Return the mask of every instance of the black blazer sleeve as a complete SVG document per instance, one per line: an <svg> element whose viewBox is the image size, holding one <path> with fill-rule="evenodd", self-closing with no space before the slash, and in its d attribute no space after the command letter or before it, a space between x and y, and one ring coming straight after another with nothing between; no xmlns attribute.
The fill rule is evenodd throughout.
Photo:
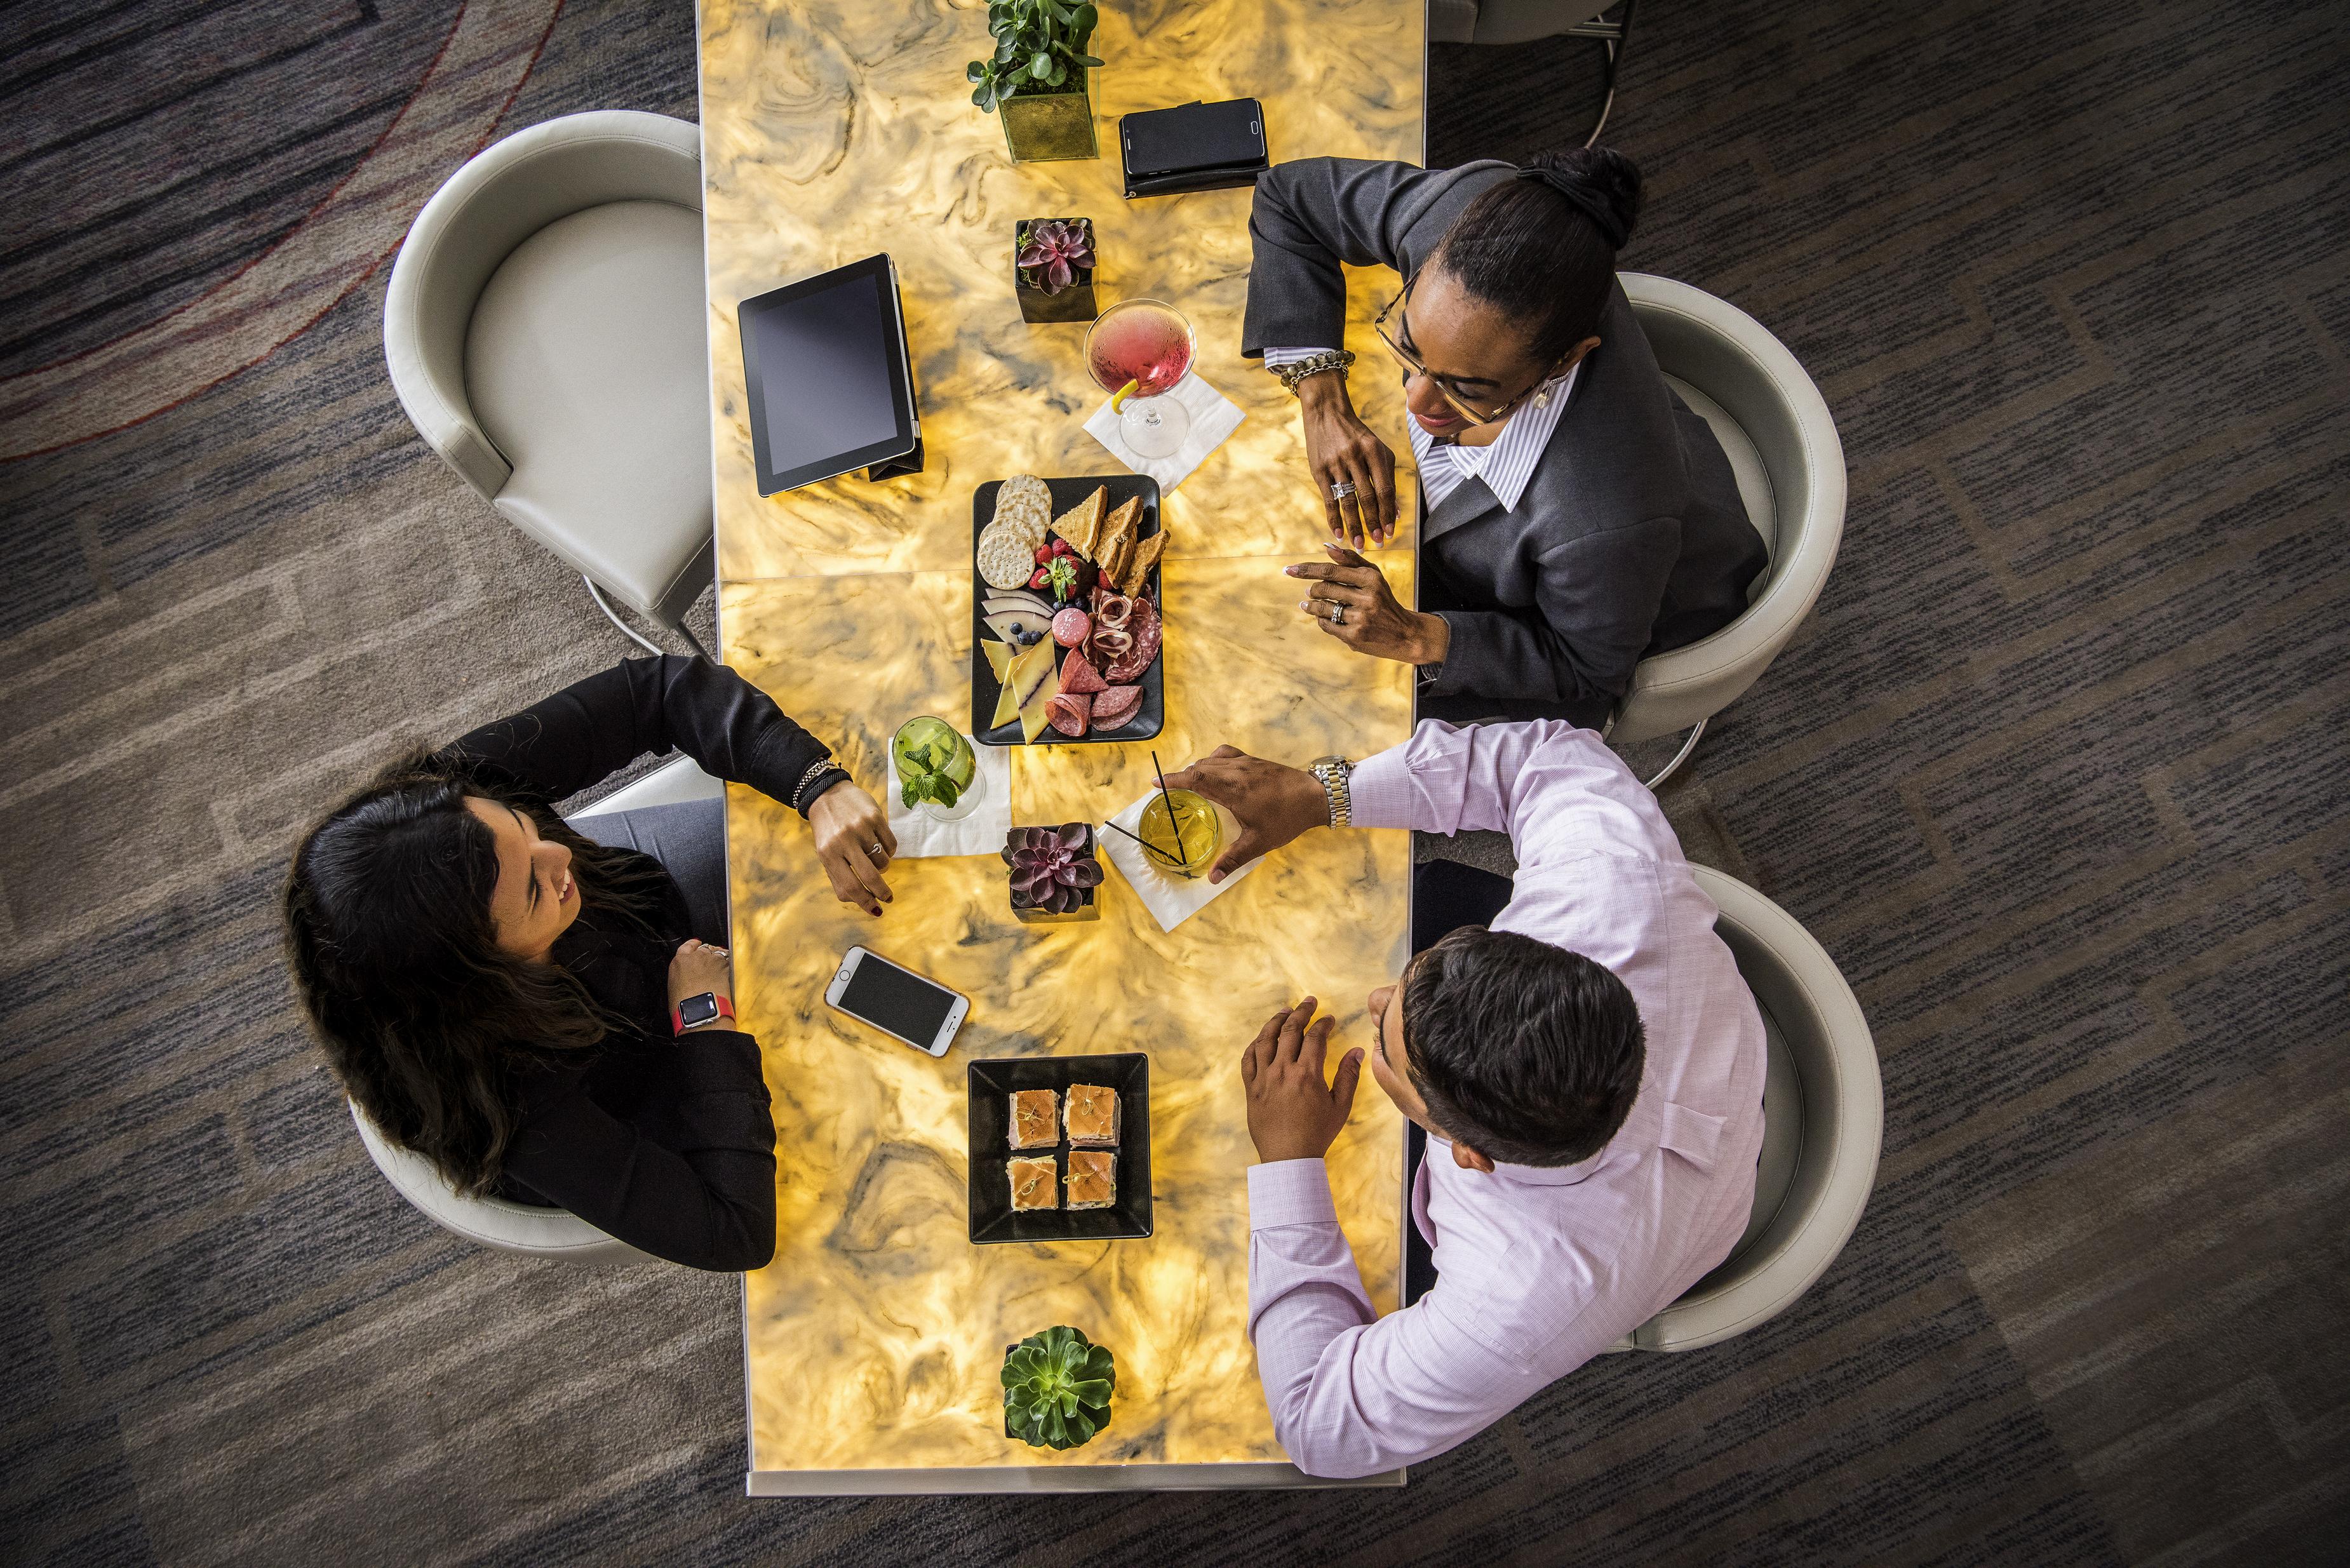
<svg viewBox="0 0 2350 1568"><path fill-rule="evenodd" d="M1426 688L1428 697L1488 696L1568 704L1620 699L1627 690L1635 667L1654 637L1654 618L1681 551L1681 524L1675 517L1659 517L1583 535L1554 548L1540 559L1534 609L1440 610L1451 633L1440 676Z"/></svg>
<svg viewBox="0 0 2350 1568"><path fill-rule="evenodd" d="M1440 171L1400 163L1317 157L1268 168L1256 182L1250 225L1253 252L1243 335L1243 356L1259 358L1266 347L1336 346L1345 340L1346 286L1341 265L1386 265L1408 275L1424 262L1461 209L1481 190L1511 173L1511 165L1487 161Z"/></svg>
<svg viewBox="0 0 2350 1568"><path fill-rule="evenodd" d="M559 691L521 712L481 727L457 741L447 752L513 785L554 800L594 785L641 755L678 749L715 777L751 785L805 812L815 797L795 801L794 794L812 765L830 755L827 746L782 712L775 701L728 668L702 659L672 655L629 660Z"/></svg>
<svg viewBox="0 0 2350 1568"><path fill-rule="evenodd" d="M526 1098L524 1124L504 1160L505 1172L553 1202L630 1245L683 1265L720 1272L754 1271L771 1260L775 1245L775 1167L770 1104L754 1037L733 1031L702 1031L681 1038L673 1047L675 1071L660 1094L627 1121L610 1115L574 1085Z"/></svg>

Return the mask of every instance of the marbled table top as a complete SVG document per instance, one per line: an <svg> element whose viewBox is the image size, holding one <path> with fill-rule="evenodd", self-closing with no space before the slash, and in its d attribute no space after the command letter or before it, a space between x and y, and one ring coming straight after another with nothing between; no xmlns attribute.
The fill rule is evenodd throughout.
<svg viewBox="0 0 2350 1568"><path fill-rule="evenodd" d="M1118 472L1080 425L1102 397L1080 365L1083 326L1024 326L1009 278L1012 224L1022 216L1089 215L1098 231L1100 303L1145 294L1176 302L1199 330L1199 369L1249 414L1239 433L1167 500L1167 727L1150 744L1020 748L1013 754L1015 822L1099 821L1149 787L1153 748L1170 770L1223 742L1288 762L1381 750L1409 732L1409 671L1352 654L1299 618L1282 563L1316 556L1324 532L1289 398L1237 349L1248 256L1245 190L1125 202L1114 148L1118 114L1203 97L1263 99L1274 155L1419 156L1422 7L1414 0L1107 6L1093 48L1100 161L1014 166L995 119L970 107L962 66L987 51L983 8L702 0L702 83L723 657L822 737L869 790L885 785L889 736L914 713L969 714L971 492L991 477ZM778 1133L778 1253L747 1285L747 1352L754 1472L1279 1461L1246 1334L1246 1134L1237 1056L1272 1010L1310 992L1341 1020L1336 1045L1368 1043L1365 996L1399 970L1408 940L1409 838L1399 833L1310 834L1169 934L1112 872L1097 922L1029 928L1013 918L995 857L902 861L889 869L896 899L878 922L835 902L795 814L739 787L728 796L738 1007L764 1046ZM762 500L753 475L733 306L742 298L882 248L898 259L929 454L924 474L878 485L849 478ZM964 1070L977 1057L1149 1051L1156 1233L1144 1241L976 1247L966 1237ZM1061 1456L1004 1438L997 1372L1008 1343L1064 1322L1114 1349L1119 1376L1112 1425L1091 1444ZM1368 1084L1330 1161L1339 1207L1375 1303L1394 1307L1402 1220L1400 1116ZM842 952L859 942L971 997L971 1015L946 1057L933 1061L829 1010L821 997ZM1374 424L1401 430L1400 387L1377 369L1354 386ZM1355 288L1350 347L1383 367L1367 325L1391 280ZM1409 535L1380 560L1409 595Z"/></svg>

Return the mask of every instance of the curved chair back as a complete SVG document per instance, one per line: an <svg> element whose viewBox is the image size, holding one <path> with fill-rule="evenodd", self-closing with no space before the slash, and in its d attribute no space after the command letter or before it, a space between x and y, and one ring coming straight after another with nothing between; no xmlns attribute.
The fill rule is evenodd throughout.
<svg viewBox="0 0 2350 1568"><path fill-rule="evenodd" d="M1627 744L1680 732L1710 717L1743 693L1789 639L1821 592L1841 543L1847 480L1841 444L1825 400L1794 356L1746 312L1685 283L1627 272L1619 278L1669 381L1721 437L1750 513L1769 550L1770 563L1750 593L1749 609L1728 627L1693 644L1641 660L1608 736Z"/></svg>
<svg viewBox="0 0 2350 1568"><path fill-rule="evenodd" d="M483 430L468 403L464 348L475 303L494 273L523 242L562 217L617 202L658 199L699 213L702 204L699 129L690 123L642 111L601 110L567 116L529 128L490 146L468 162L426 203L398 252L385 301L385 351L396 393L421 436L484 500L495 497L511 474L511 465Z"/></svg>
<svg viewBox="0 0 2350 1568"><path fill-rule="evenodd" d="M1692 1350L1731 1337L1773 1317L1801 1296L1828 1267L1855 1231L1874 1184L1884 1126L1881 1079L1872 1035L1850 988L1818 941L1775 903L1734 878L1705 867L1693 867L1700 884L1721 910L1716 929L1730 947L1763 1016L1770 1049L1764 1102L1765 1133L1752 1216L1745 1232L1724 1262L1674 1303L1633 1332L1628 1347L1661 1351Z"/></svg>
<svg viewBox="0 0 2350 1568"><path fill-rule="evenodd" d="M353 1102L350 1115L372 1160L400 1194L440 1226L478 1244L502 1251L577 1264L600 1265L659 1261L565 1210L533 1207L495 1199L472 1199L458 1194L426 1158L390 1143Z"/></svg>

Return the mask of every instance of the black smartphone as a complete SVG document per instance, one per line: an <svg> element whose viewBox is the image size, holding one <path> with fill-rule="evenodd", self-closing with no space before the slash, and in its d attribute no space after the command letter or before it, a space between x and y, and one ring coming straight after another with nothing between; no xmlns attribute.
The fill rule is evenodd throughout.
<svg viewBox="0 0 2350 1568"><path fill-rule="evenodd" d="M1240 99L1194 103L1124 116L1120 122L1121 153L1128 188L1147 187L1160 181L1221 172L1232 175L1232 183L1246 183L1267 164L1263 111L1258 99Z"/></svg>

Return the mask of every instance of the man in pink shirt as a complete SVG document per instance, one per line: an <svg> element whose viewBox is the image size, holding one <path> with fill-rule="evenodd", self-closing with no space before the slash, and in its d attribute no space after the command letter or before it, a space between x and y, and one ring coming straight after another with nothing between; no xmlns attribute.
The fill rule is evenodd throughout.
<svg viewBox="0 0 2350 1568"><path fill-rule="evenodd" d="M1416 953L1397 981L1370 993L1372 1076L1431 1142L1412 1187L1412 1221L1432 1246L1438 1282L1410 1306L1377 1317L1336 1214L1322 1158L1348 1116L1365 1052L1349 1050L1326 1085L1325 1055L1333 1020L1314 1021L1314 997L1274 1016L1243 1056L1250 1129L1261 1162L1251 1168L1251 1331L1275 1430L1294 1463L1313 1475L1352 1478L1416 1462L1454 1448L1634 1329L1721 1262L1746 1227L1762 1139L1765 1042L1759 1013L1655 798L1592 732L1557 722L1454 727L1430 720L1404 744L1355 764L1328 757L1302 771L1223 749L1167 780L1225 804L1243 828L1211 878L1320 826L1508 832L1519 867L1506 906L1487 927L1466 925Z"/></svg>

